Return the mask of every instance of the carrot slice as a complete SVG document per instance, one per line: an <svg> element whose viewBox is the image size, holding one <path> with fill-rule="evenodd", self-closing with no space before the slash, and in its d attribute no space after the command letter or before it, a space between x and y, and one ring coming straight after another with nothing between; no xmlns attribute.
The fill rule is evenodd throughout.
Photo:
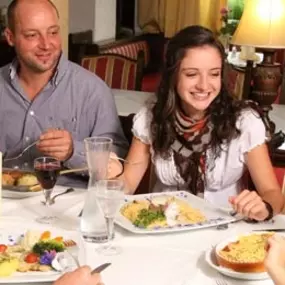
<svg viewBox="0 0 285 285"><path fill-rule="evenodd" d="M63 237L59 236L57 238L56 236L53 240L60 242L64 241L63 240Z"/></svg>
<svg viewBox="0 0 285 285"><path fill-rule="evenodd" d="M44 232L43 232L40 238L40 240L50 239L51 235L50 231L46 231Z"/></svg>

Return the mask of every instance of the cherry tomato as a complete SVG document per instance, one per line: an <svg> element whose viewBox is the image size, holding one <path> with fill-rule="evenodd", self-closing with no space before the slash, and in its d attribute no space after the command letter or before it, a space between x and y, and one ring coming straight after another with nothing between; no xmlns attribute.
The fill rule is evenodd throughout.
<svg viewBox="0 0 285 285"><path fill-rule="evenodd" d="M0 244L0 253L2 253L6 251L7 247L5 244Z"/></svg>
<svg viewBox="0 0 285 285"><path fill-rule="evenodd" d="M39 261L39 256L37 254L33 253L29 253L25 258L25 262L30 263L35 263Z"/></svg>

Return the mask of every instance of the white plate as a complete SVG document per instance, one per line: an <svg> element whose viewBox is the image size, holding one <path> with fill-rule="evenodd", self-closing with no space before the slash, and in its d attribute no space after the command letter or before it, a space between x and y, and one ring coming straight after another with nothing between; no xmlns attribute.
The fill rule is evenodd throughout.
<svg viewBox="0 0 285 285"><path fill-rule="evenodd" d="M23 192L12 190L2 189L2 197L5 198L16 199L20 199L32 197L40 195L43 195L42 190L38 191L31 191Z"/></svg>
<svg viewBox="0 0 285 285"><path fill-rule="evenodd" d="M27 272L23 273L19 272L15 272L12 276L6 277L0 277L0 284L21 283L47 282L55 281L57 279L61 276L61 272L52 271L47 272ZM6 230L0 229L0 244L13 244L19 240L27 230ZM73 239L81 249L82 245L77 237L66 232L55 230L50 230L52 237L61 236L65 239ZM42 229L34 228L28 228L42 232L45 231ZM48 231L49 229L44 228Z"/></svg>
<svg viewBox="0 0 285 285"><path fill-rule="evenodd" d="M206 262L213 268L223 274L230 277L238 279L249 280L259 280L268 279L269 277L267 273L266 272L258 273L244 273L235 271L218 265L215 252L225 247L228 243L236 241L241 235L238 235L224 240L220 243L214 248L209 249L206 253ZM264 232L261 232L257 234L261 234ZM252 232L248 234L253 234ZM242 234L244 235L248 235L247 234Z"/></svg>
<svg viewBox="0 0 285 285"><path fill-rule="evenodd" d="M217 208L203 199L196 196L185 191L174 191L169 192L146 194L125 196L125 201L123 205L130 202L134 200L143 200L151 198L155 196L165 195L174 196L178 198L186 201L193 207L200 210L206 217L207 221L202 223L185 225L184 226L178 225L170 227L157 228L151 229L139 228L134 225L126 218L120 213L118 215L115 221L118 225L127 230L134 233L139 234L154 234L185 231L194 230L205 228L213 227L235 221L237 219L229 215L223 211Z"/></svg>

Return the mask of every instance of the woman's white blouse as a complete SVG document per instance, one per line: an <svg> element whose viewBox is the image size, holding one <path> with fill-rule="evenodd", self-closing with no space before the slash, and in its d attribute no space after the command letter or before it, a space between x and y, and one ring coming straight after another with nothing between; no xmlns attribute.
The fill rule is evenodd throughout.
<svg viewBox="0 0 285 285"><path fill-rule="evenodd" d="M204 194L204 198L210 202L220 206L228 206L228 197L238 194L242 189L242 185L241 181L243 174L246 169L245 158L245 154L257 146L265 143L266 139L265 127L261 119L255 111L249 109L243 111L237 121L236 126L241 132L240 136L234 139L228 144L223 144L223 149L219 157L214 160L211 150L207 151L206 183ZM173 153L166 159L154 154L152 146L152 140L150 126L152 118L152 114L149 107L145 106L134 116L133 129L133 134L144 143L150 145L151 157L152 161L158 181L153 190L154 192L182 190L186 190L187 188L184 181L178 172L174 162Z"/></svg>

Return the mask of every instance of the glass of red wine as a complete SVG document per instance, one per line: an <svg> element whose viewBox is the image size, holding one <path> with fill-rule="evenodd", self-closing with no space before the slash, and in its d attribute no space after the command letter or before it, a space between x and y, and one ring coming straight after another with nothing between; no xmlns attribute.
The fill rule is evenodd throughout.
<svg viewBox="0 0 285 285"><path fill-rule="evenodd" d="M49 157L39 157L34 160L34 169L38 180L40 184L43 189L43 191L45 198L45 204L47 212L49 211L51 196L54 186L56 183L59 172L61 168L61 164L60 161L55 158ZM39 223L49 224L53 222L58 218L52 215L46 214L46 215L37 219Z"/></svg>

